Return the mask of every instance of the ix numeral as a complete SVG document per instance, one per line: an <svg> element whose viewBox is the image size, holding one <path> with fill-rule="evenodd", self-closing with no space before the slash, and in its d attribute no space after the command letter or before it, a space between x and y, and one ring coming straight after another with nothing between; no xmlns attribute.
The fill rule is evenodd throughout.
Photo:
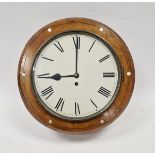
<svg viewBox="0 0 155 155"><path fill-rule="evenodd" d="M110 57L110 55L106 55L106 56L100 59L99 62L100 63L104 61Z"/></svg>
<svg viewBox="0 0 155 155"><path fill-rule="evenodd" d="M99 91L98 89L98 92L106 97L110 97L109 96L111 92L112 91L110 91L103 87L100 87Z"/></svg>
<svg viewBox="0 0 155 155"><path fill-rule="evenodd" d="M75 115L81 114L80 113L80 111L79 104L75 102Z"/></svg>
<svg viewBox="0 0 155 155"><path fill-rule="evenodd" d="M44 74L37 75L38 78L41 78L50 74L48 73Z"/></svg>
<svg viewBox="0 0 155 155"><path fill-rule="evenodd" d="M80 49L80 37L76 36L77 37L73 37L73 41L75 46L75 49Z"/></svg>
<svg viewBox="0 0 155 155"><path fill-rule="evenodd" d="M103 73L103 77L106 77L104 78L109 77L115 77L115 73L113 72L105 72L107 73Z"/></svg>
<svg viewBox="0 0 155 155"><path fill-rule="evenodd" d="M61 98L58 100L58 102L55 107L56 111L59 109L60 106L60 111L62 111L64 105L64 101L63 98L59 97Z"/></svg>
<svg viewBox="0 0 155 155"><path fill-rule="evenodd" d="M64 51L60 43L59 42L58 40L57 45L55 42L54 44L57 49L61 52L65 52Z"/></svg>
<svg viewBox="0 0 155 155"><path fill-rule="evenodd" d="M42 96L47 96L46 99L47 100L53 93L54 92L52 86L50 86L42 91L41 92Z"/></svg>

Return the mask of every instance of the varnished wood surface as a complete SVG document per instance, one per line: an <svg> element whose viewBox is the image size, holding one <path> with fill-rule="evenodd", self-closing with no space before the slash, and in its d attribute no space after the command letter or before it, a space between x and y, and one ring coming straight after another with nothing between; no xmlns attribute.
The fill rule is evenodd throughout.
<svg viewBox="0 0 155 155"><path fill-rule="evenodd" d="M64 19L51 23L47 25L41 29L35 34L31 38L26 45L23 51L19 62L18 71L18 83L21 96L26 107L29 111L39 122L52 129L59 131L74 133L93 131L102 127L104 127L113 122L123 111L126 107L131 97L134 85L135 77L135 73L132 58L128 49L126 45L120 37L111 29L107 26L99 22L90 19L82 18L67 18L69 19ZM39 102L35 93L32 87L31 74L32 65L36 55L41 46L50 38L55 36L64 32L68 32L69 31L85 31L94 34L98 36L107 42L114 50L118 58L121 65L122 73L122 79L119 91L114 101L108 109L93 119L81 122L76 122L66 121L59 118L53 115L48 113ZM131 74L129 77L126 72L130 72ZM48 31L49 28L51 28L51 32ZM103 28L103 31L100 31L100 28Z"/></svg>

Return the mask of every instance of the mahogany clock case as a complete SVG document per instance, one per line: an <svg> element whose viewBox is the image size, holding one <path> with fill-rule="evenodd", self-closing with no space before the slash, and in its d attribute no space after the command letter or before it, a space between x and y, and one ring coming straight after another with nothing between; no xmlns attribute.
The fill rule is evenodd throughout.
<svg viewBox="0 0 155 155"><path fill-rule="evenodd" d="M52 129L65 132L74 133L85 132L92 131L99 128L104 127L113 122L123 111L126 107L131 97L133 91L135 78L135 74L133 61L129 51L126 45L122 39L121 39L117 33L107 26L101 23L94 20L83 18L69 18L65 19L62 19L49 24L42 28L36 33L32 37L28 42L25 47L22 54L19 62L18 71L18 83L21 96L26 107L29 111L39 122ZM40 104L40 101L34 90L33 86L33 82L31 77L32 71L32 67L34 63L36 57L40 49L44 45L52 38L63 33L68 32L76 32L84 32L92 34L102 39L109 46L113 49L115 55L117 56L121 71L121 76L119 90L114 100L107 109L103 111L93 118L82 121L71 121L63 119L52 114Z"/></svg>

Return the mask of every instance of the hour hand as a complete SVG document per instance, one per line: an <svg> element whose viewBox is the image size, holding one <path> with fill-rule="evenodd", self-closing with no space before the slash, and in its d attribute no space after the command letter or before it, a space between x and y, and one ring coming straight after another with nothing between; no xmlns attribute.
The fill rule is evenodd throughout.
<svg viewBox="0 0 155 155"><path fill-rule="evenodd" d="M62 76L58 73L56 74L55 74L52 76L39 76L38 74L38 78L44 78L49 79L53 79L57 81L58 81L62 78L69 77L75 77L75 75L68 75Z"/></svg>
<svg viewBox="0 0 155 155"><path fill-rule="evenodd" d="M56 74L52 76L51 75L51 79L57 80L58 81L62 78L71 77L75 77L75 75L69 75L61 76L60 74Z"/></svg>

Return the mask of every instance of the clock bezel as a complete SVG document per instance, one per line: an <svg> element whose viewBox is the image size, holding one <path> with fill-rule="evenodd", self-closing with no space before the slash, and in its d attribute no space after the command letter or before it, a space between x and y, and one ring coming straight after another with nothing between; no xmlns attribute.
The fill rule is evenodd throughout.
<svg viewBox="0 0 155 155"><path fill-rule="evenodd" d="M34 60L31 71L31 78L34 92L35 92L38 98L39 102L49 113L54 115L59 118L62 119L74 122L75 121L79 122L81 121L85 121L89 119L92 119L107 109L111 104L114 100L117 95L117 94L119 90L121 78L122 73L121 72L121 66L117 57L117 56L112 48L106 41L102 39L95 35L88 32L78 31L67 31L69 32L64 32L55 36L51 38L44 44L42 46L38 51ZM61 115L58 113L57 113L48 107L43 101L36 89L34 77L35 68L37 61L37 60L41 53L44 49L49 44L53 41L62 36L64 37L66 35L70 35L70 34L74 35L75 34L80 34L92 37L97 40L98 40L104 44L109 50L113 56L117 65L118 75L117 87L114 94L113 95L109 102L103 108L91 115L83 117L69 117Z"/></svg>
<svg viewBox="0 0 155 155"><path fill-rule="evenodd" d="M127 105L131 97L134 86L135 74L133 62L132 58L128 49L126 45L122 39L118 36L119 35L107 26L99 22L90 19L82 18L67 18L51 23L47 25L41 29L29 40L24 49L19 62L18 71L18 82L20 93L25 105L31 114L40 122L46 126L53 129L66 132L70 132L74 133L91 131L99 128L104 127L113 122L123 111ZM65 120L50 114L43 107L39 102L37 97L33 90L31 76L31 68L38 51L45 42L51 38L64 32L68 32L69 31L82 31L87 32L93 34L106 41L114 50L114 52L117 56L121 66L122 74L119 91L116 97L110 106L104 111L95 117L81 122L72 121Z"/></svg>

